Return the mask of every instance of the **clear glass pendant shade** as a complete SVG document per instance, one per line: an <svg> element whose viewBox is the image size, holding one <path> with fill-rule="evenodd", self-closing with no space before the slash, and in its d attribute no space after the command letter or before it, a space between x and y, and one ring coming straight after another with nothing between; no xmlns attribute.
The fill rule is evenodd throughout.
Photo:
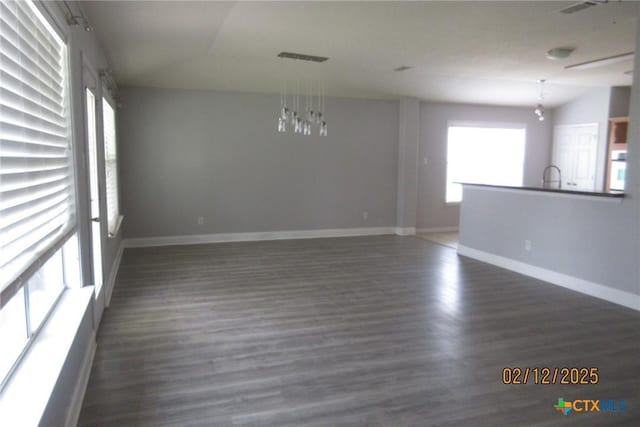
<svg viewBox="0 0 640 427"><path fill-rule="evenodd" d="M278 116L277 132L282 133L291 132L308 136L314 134L317 126L319 136L327 136L328 132L328 128L326 118L324 113L325 109L325 92L324 88L320 82L303 81L302 90L299 79L288 95L286 78L283 78L280 94L280 107Z"/></svg>
<svg viewBox="0 0 640 427"><path fill-rule="evenodd" d="M320 126L319 131L319 135L322 136L327 136L328 129L326 121L323 121Z"/></svg>

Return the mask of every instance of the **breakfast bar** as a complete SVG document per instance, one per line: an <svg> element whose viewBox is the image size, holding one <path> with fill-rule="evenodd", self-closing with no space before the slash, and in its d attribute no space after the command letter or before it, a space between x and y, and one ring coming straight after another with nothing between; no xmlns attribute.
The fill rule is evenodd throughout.
<svg viewBox="0 0 640 427"><path fill-rule="evenodd" d="M626 289L632 290L636 285L626 272L634 265L632 241L624 236L629 233L628 226L632 221L633 209L627 209L628 200L623 192L603 192L560 189L556 188L504 186L463 183L463 200L461 204L460 221L459 254L625 305L637 304L637 300Z"/></svg>

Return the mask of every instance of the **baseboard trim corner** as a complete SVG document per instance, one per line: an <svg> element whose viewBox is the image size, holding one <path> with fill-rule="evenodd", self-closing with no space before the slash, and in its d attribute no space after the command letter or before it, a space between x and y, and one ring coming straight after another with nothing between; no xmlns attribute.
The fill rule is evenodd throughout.
<svg viewBox="0 0 640 427"><path fill-rule="evenodd" d="M292 230L261 232L225 233L173 236L166 236L143 238L134 238L126 239L124 246L128 248L169 246L232 242L243 242L277 240L303 239L320 238L350 237L394 234L395 230L393 227L368 227L366 228L317 229L315 230Z"/></svg>
<svg viewBox="0 0 640 427"><path fill-rule="evenodd" d="M125 246L125 240L121 241L117 251L114 259L105 291L105 307L109 307L110 305L111 298L114 288L117 275L123 254Z"/></svg>
<svg viewBox="0 0 640 427"><path fill-rule="evenodd" d="M417 231L419 233L436 233L455 232L459 231L459 227L457 226L450 226L448 227L438 227L422 228L418 228Z"/></svg>
<svg viewBox="0 0 640 427"><path fill-rule="evenodd" d="M83 360L76 385L74 389L66 419L65 424L66 427L73 427L77 426L90 376L91 370L97 347L95 331L90 338L88 347Z"/></svg>
<svg viewBox="0 0 640 427"><path fill-rule="evenodd" d="M414 227L396 227L395 230L395 234L401 236L406 236L415 235L416 233L416 228Z"/></svg>
<svg viewBox="0 0 640 427"><path fill-rule="evenodd" d="M640 296L604 285L582 279L540 267L535 266L522 262L458 244L458 254L464 256L541 280L594 297L608 301L629 308L640 311Z"/></svg>

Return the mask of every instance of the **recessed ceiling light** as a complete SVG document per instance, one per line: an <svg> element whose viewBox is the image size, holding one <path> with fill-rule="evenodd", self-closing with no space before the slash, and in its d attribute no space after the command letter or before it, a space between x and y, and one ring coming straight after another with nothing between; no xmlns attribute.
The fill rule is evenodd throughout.
<svg viewBox="0 0 640 427"><path fill-rule="evenodd" d="M554 48L550 50L546 53L546 57L549 59L554 60L564 59L570 56L571 54L574 50L574 48L566 47L557 47L559 48Z"/></svg>

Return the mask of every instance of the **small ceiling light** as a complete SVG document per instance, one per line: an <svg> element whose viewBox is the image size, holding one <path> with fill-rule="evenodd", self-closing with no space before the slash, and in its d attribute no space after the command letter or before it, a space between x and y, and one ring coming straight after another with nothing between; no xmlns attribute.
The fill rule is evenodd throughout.
<svg viewBox="0 0 640 427"><path fill-rule="evenodd" d="M565 59L565 58L569 57L574 50L574 48L568 47L557 47L559 48L554 48L547 51L546 56L548 59L555 60Z"/></svg>

